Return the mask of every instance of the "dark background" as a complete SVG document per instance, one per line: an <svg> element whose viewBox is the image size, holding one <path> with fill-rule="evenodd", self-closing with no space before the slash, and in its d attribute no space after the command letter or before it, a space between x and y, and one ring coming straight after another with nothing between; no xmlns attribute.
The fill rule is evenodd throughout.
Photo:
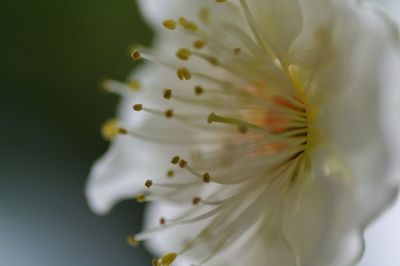
<svg viewBox="0 0 400 266"><path fill-rule="evenodd" d="M129 45L138 43L150 44L151 32L143 23L134 0L64 0L58 1L50 0L28 1L10 1L1 1L0 8L0 93L0 266L91 266L148 265L151 257L143 248L133 249L126 245L125 239L128 234L139 231L141 227L142 207L132 201L119 204L110 215L99 217L90 212L84 196L84 187L89 170L94 160L104 153L108 145L99 135L99 127L104 120L114 115L118 97L98 92L98 84L105 76L123 80L133 68L128 52Z"/></svg>

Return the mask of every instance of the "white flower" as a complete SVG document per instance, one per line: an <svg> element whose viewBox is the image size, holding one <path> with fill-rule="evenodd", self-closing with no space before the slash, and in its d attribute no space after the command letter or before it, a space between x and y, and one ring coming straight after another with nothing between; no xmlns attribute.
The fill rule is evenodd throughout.
<svg viewBox="0 0 400 266"><path fill-rule="evenodd" d="M398 188L396 162L399 157L399 78L400 64L397 29L385 15L355 1L335 0L236 0L230 1L192 0L141 0L142 11L156 31L156 44L153 51L135 50L132 55L135 60L143 58L153 62L147 64L126 83L106 81L105 89L123 95L117 119L107 123L103 129L104 136L114 139L110 151L93 166L87 189L88 201L96 212L105 213L119 200L136 196L138 200L152 202L148 210L146 231L129 238L131 244L147 239L150 246L161 258L154 261L154 265L165 266L175 262L179 265L192 265L315 266L335 266L354 264L363 254L363 230L395 197Z"/></svg>

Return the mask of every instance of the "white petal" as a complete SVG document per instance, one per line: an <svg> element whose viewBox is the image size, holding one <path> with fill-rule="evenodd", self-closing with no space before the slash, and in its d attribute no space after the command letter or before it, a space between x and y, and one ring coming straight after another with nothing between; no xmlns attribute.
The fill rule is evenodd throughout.
<svg viewBox="0 0 400 266"><path fill-rule="evenodd" d="M303 20L303 15L299 0L282 0L278 1L272 0L249 0L249 5L255 21L263 34L267 36L271 44L281 57L286 60L287 58L288 51L293 42L298 36L302 28ZM314 16L323 15L318 13L313 13Z"/></svg>

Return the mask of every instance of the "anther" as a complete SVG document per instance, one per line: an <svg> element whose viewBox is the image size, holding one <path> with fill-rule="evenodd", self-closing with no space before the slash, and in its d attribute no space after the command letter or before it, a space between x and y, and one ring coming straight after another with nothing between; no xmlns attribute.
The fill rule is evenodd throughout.
<svg viewBox="0 0 400 266"><path fill-rule="evenodd" d="M176 56L180 59L184 61L187 61L190 57L192 54L190 50L185 48L183 48L179 49L176 53Z"/></svg>
<svg viewBox="0 0 400 266"><path fill-rule="evenodd" d="M130 235L126 238L128 239L126 240L129 246L130 245L132 247L136 247L138 246L140 242L134 237L136 236Z"/></svg>
<svg viewBox="0 0 400 266"><path fill-rule="evenodd" d="M146 195L142 193L138 194L136 197L136 201L140 203L141 203L145 202L146 198Z"/></svg>
<svg viewBox="0 0 400 266"><path fill-rule="evenodd" d="M178 20L178 22L184 29L190 31L195 32L199 29L198 28L197 24L184 18L185 17L180 17Z"/></svg>
<svg viewBox="0 0 400 266"><path fill-rule="evenodd" d="M234 54L238 55L239 54L241 53L241 49L240 48L237 48L233 49Z"/></svg>
<svg viewBox="0 0 400 266"><path fill-rule="evenodd" d="M211 56L207 58L207 61L212 65L218 65L219 63L218 59L215 57Z"/></svg>
<svg viewBox="0 0 400 266"><path fill-rule="evenodd" d="M143 105L141 104L136 104L133 106L133 110L137 111L141 111L143 109Z"/></svg>
<svg viewBox="0 0 400 266"><path fill-rule="evenodd" d="M206 42L202 40L195 40L193 43L193 47L197 49L201 49L205 46Z"/></svg>
<svg viewBox="0 0 400 266"><path fill-rule="evenodd" d="M248 128L245 126L239 126L238 129L240 133L245 134L248 132Z"/></svg>
<svg viewBox="0 0 400 266"><path fill-rule="evenodd" d="M166 99L170 99L172 95L172 90L170 89L165 89L163 95L164 98Z"/></svg>
<svg viewBox="0 0 400 266"><path fill-rule="evenodd" d="M164 217L161 217L159 221L160 224L163 225L164 225L166 221Z"/></svg>
<svg viewBox="0 0 400 266"><path fill-rule="evenodd" d="M119 133L117 134L126 135L128 133L127 129L123 128L118 128L117 132Z"/></svg>
<svg viewBox="0 0 400 266"><path fill-rule="evenodd" d="M163 266L169 266L174 262L177 257L177 254L175 253L167 253L169 254L165 254L164 256L160 258L159 262L160 264L158 265Z"/></svg>
<svg viewBox="0 0 400 266"><path fill-rule="evenodd" d="M145 183L145 187L149 189L152 187L153 183L154 182L150 179L148 179Z"/></svg>
<svg viewBox="0 0 400 266"><path fill-rule="evenodd" d="M174 114L173 109L169 109L167 110L166 110L164 114L166 118L172 118Z"/></svg>
<svg viewBox="0 0 400 266"><path fill-rule="evenodd" d="M198 95L198 96L202 94L203 94L204 90L201 86L195 86L194 90L196 95Z"/></svg>
<svg viewBox="0 0 400 266"><path fill-rule="evenodd" d="M181 168L185 168L187 165L187 161L186 161L182 159L179 161L179 167Z"/></svg>
<svg viewBox="0 0 400 266"><path fill-rule="evenodd" d="M141 87L141 83L137 80L131 80L128 82L128 86L133 90L135 90L135 91L140 89Z"/></svg>
<svg viewBox="0 0 400 266"><path fill-rule="evenodd" d="M131 54L132 59L135 61L140 59L141 58L141 54L139 50L134 50Z"/></svg>
<svg viewBox="0 0 400 266"><path fill-rule="evenodd" d="M228 0L215 0L215 2L219 3L223 3L227 1Z"/></svg>
<svg viewBox="0 0 400 266"><path fill-rule="evenodd" d="M203 176L203 181L206 183L210 183L211 179L211 175L210 177L209 173L205 173Z"/></svg>
<svg viewBox="0 0 400 266"><path fill-rule="evenodd" d="M168 170L167 173L167 177L171 178L172 177L176 174L175 173L173 170Z"/></svg>
<svg viewBox="0 0 400 266"><path fill-rule="evenodd" d="M105 140L111 141L119 132L118 131L118 123L117 119L113 118L114 119L110 119L105 122L104 123L101 128L101 134Z"/></svg>
<svg viewBox="0 0 400 266"><path fill-rule="evenodd" d="M178 164L180 160L180 157L178 156L174 156L171 161L172 164Z"/></svg>
<svg viewBox="0 0 400 266"><path fill-rule="evenodd" d="M169 19L168 20L164 20L163 22L163 26L168 29L170 30L174 30L176 28L177 22L173 20Z"/></svg>
<svg viewBox="0 0 400 266"><path fill-rule="evenodd" d="M157 258L153 258L152 262L152 266L160 266L159 259Z"/></svg>
<svg viewBox="0 0 400 266"><path fill-rule="evenodd" d="M191 75L190 71L186 68L178 68L176 74L177 72L177 77L181 80L189 80L191 79Z"/></svg>
<svg viewBox="0 0 400 266"><path fill-rule="evenodd" d="M192 200L192 204L195 205L199 204L201 202L201 198L199 197L194 197Z"/></svg>

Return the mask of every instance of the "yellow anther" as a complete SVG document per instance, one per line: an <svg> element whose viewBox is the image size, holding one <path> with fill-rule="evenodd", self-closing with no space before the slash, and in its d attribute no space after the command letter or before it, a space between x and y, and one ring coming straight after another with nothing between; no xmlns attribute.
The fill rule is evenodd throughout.
<svg viewBox="0 0 400 266"><path fill-rule="evenodd" d="M104 122L101 128L101 134L105 140L111 141L119 132L118 131L119 127L118 126L118 120L114 118L113 118Z"/></svg>
<svg viewBox="0 0 400 266"><path fill-rule="evenodd" d="M170 99L172 96L172 90L170 89L164 89L163 97L166 99Z"/></svg>
<svg viewBox="0 0 400 266"><path fill-rule="evenodd" d="M178 69L177 70L177 77L181 80L189 80L191 79L191 75L190 71L186 68L180 68Z"/></svg>
<svg viewBox="0 0 400 266"><path fill-rule="evenodd" d="M209 8L203 8L201 9L200 9L198 14L199 18L204 24L208 24L210 19L210 12Z"/></svg>
<svg viewBox="0 0 400 266"><path fill-rule="evenodd" d="M186 161L182 159L179 161L179 167L181 168L185 168L187 165L187 161Z"/></svg>
<svg viewBox="0 0 400 266"><path fill-rule="evenodd" d="M163 266L169 266L175 261L177 257L177 253L170 253L166 254L162 257L160 258L159 262L160 264L158 265Z"/></svg>
<svg viewBox="0 0 400 266"><path fill-rule="evenodd" d="M192 200L193 205L196 205L200 203L201 202L201 198L199 197L194 197Z"/></svg>
<svg viewBox="0 0 400 266"><path fill-rule="evenodd" d="M210 177L209 173L205 173L203 176L203 181L206 183L210 183L211 179L211 175Z"/></svg>
<svg viewBox="0 0 400 266"><path fill-rule="evenodd" d="M152 187L153 183L154 182L150 179L148 179L145 183L145 187L149 189Z"/></svg>
<svg viewBox="0 0 400 266"><path fill-rule="evenodd" d="M204 90L201 86L196 86L194 89L196 95L200 95L203 94Z"/></svg>
<svg viewBox="0 0 400 266"><path fill-rule="evenodd" d="M167 177L171 177L170 178L174 176L175 174L176 173L172 170L168 170L167 173Z"/></svg>
<svg viewBox="0 0 400 266"><path fill-rule="evenodd" d="M184 29L189 31L196 32L198 29L198 27L196 23L192 21L190 21L184 18L185 17L180 17L178 20L179 25L181 25Z"/></svg>
<svg viewBox="0 0 400 266"><path fill-rule="evenodd" d="M190 57L192 55L191 51L185 48L183 48L179 49L176 53L176 56L180 59L184 61L187 61Z"/></svg>
<svg viewBox="0 0 400 266"><path fill-rule="evenodd" d="M130 235L127 237L127 241L128 245L133 246L131 247L136 247L140 244L140 240L139 242L135 237L136 236Z"/></svg>
<svg viewBox="0 0 400 266"><path fill-rule="evenodd" d="M178 156L174 156L171 161L172 164L178 164L180 160L180 157Z"/></svg>
<svg viewBox="0 0 400 266"><path fill-rule="evenodd" d="M213 56L209 56L207 59L208 62L213 65L218 65L219 63L218 59L217 58Z"/></svg>
<svg viewBox="0 0 400 266"><path fill-rule="evenodd" d="M142 203L146 201L146 195L142 193L140 195L139 193L136 197L136 201L140 203Z"/></svg>
<svg viewBox="0 0 400 266"><path fill-rule="evenodd" d="M173 109L169 109L167 110L166 110L164 114L166 118L172 118L174 114Z"/></svg>
<svg viewBox="0 0 400 266"><path fill-rule="evenodd" d="M136 111L141 111L143 109L143 105L141 104L136 104L133 106L133 110Z"/></svg>
<svg viewBox="0 0 400 266"><path fill-rule="evenodd" d="M193 43L193 47L197 49L201 49L205 46L206 42L202 40L195 40Z"/></svg>
<svg viewBox="0 0 400 266"><path fill-rule="evenodd" d="M157 258L153 258L152 262L152 266L160 266L159 259Z"/></svg>
<svg viewBox="0 0 400 266"><path fill-rule="evenodd" d="M139 50L135 49L131 54L132 59L136 61L137 59L138 61L141 57L141 54Z"/></svg>
<svg viewBox="0 0 400 266"><path fill-rule="evenodd" d="M141 87L141 83L137 80L131 80L128 82L128 86L133 90L139 90Z"/></svg>
<svg viewBox="0 0 400 266"><path fill-rule="evenodd" d="M173 20L169 19L168 20L164 20L163 22L163 26L168 29L170 30L174 30L176 28L177 24L177 22Z"/></svg>
<svg viewBox="0 0 400 266"><path fill-rule="evenodd" d="M118 128L117 133L118 131L118 134L124 135L128 134L128 130L124 128Z"/></svg>

